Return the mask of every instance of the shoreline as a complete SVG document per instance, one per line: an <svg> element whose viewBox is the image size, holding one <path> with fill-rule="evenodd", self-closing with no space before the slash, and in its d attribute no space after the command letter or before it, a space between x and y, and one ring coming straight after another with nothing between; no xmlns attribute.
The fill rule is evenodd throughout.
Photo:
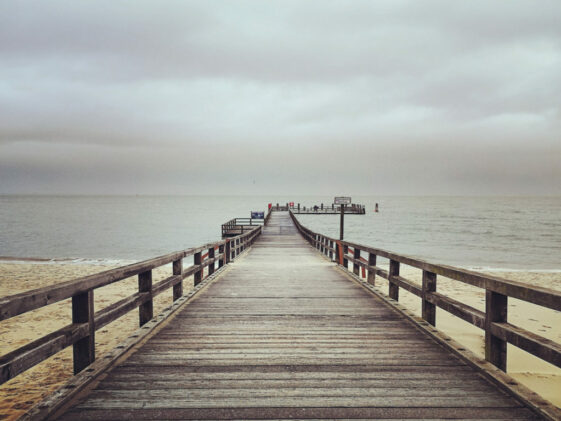
<svg viewBox="0 0 561 421"><path fill-rule="evenodd" d="M147 259L90 258L76 257L58 257L52 258L34 257L0 256L0 264L4 263L11 264L58 264L81 265L112 266L122 266L139 262ZM561 269L541 268L522 268L470 266L457 265L457 266L431 261L429 263L440 264L457 268L459 269L490 274L505 273L532 273L555 274L561 273ZM387 268L390 266L386 263L381 263L377 265L382 268ZM422 257L418 259L424 260Z"/></svg>
<svg viewBox="0 0 561 421"><path fill-rule="evenodd" d="M72 349L70 347L0 386L0 419L15 420L34 404L63 384L72 374ZM5 296L66 281L121 266L123 264L94 263L47 259L10 261L0 258L0 296ZM66 325L71 319L69 299L46 307L0 322L0 356L5 354L49 332ZM509 374L556 405L561 407L561 370L509 345ZM561 313L511 298L509 302L509 321L561 344ZM482 330L437 308L437 327L479 355L483 355L484 334ZM116 346L138 327L138 311L133 311L96 332L96 353L98 357ZM485 310L485 290L440 277L437 282L438 291L480 310ZM503 272L493 271L493 275L516 281L542 286L561 291L561 271L541 272L528 270ZM97 311L135 292L138 287L135 276L99 289L95 295L95 307ZM400 288L400 298L399 302L420 315L421 299ZM154 315L171 304L171 293L158 295L154 301ZM419 269L409 268L400 274L406 278L419 283L422 273ZM154 271L154 283L171 274L171 264ZM376 284L387 294L387 280L376 276ZM188 277L184 282L184 293L192 289L192 280Z"/></svg>

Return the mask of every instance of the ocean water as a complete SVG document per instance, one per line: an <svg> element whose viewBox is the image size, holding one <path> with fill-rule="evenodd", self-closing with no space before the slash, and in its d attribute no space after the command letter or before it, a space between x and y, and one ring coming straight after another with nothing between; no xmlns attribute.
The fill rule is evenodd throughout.
<svg viewBox="0 0 561 421"><path fill-rule="evenodd" d="M291 201L307 206L333 202L333 197L313 196L242 197L238 196L0 196L0 256L23 258L71 259L78 262L136 261L220 239L220 225L233 217L248 217L251 210L266 210L268 203L284 203ZM409 197L355 196L352 201L366 205L367 215L345 215L345 239L351 241L421 258L435 262L476 269L545 270L561 270L561 197ZM314 230L338 238L339 232L339 215L299 215L300 222ZM375 203L379 203L380 213L373 212Z"/></svg>

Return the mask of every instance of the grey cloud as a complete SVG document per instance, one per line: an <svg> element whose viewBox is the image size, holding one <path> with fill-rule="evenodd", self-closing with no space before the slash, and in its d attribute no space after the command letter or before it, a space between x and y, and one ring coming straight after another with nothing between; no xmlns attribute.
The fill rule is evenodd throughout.
<svg viewBox="0 0 561 421"><path fill-rule="evenodd" d="M232 191L243 193L328 193L352 185L358 193L430 194L561 193L561 175L559 170L561 119L561 3L547 1L487 2L254 1L78 2L0 2L0 193L48 191L53 192L222 193Z"/></svg>

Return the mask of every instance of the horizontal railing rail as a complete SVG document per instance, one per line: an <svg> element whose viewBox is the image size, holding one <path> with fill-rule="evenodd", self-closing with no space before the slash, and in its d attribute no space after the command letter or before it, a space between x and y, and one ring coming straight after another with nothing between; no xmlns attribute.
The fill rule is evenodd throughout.
<svg viewBox="0 0 561 421"><path fill-rule="evenodd" d="M507 354L507 342L535 356L556 366L561 368L561 345L538 334L508 323L508 296L554 310L561 311L561 291L539 287L450 266L432 263L419 259L346 241L337 240L315 232L301 225L291 211L291 216L300 233L316 248L334 262L374 285L376 275L388 280L389 287L388 296L395 301L399 301L399 287L421 298L422 302L422 318L431 325L436 326L436 307L440 308L485 331L485 359L506 372ZM484 289L486 294L486 302L485 311L481 311L457 300L436 292L437 280L438 275L470 285ZM422 283L420 284L400 276L400 268L402 264L417 268L422 270ZM385 270L377 265L377 257L389 259L389 269Z"/></svg>
<svg viewBox="0 0 561 421"><path fill-rule="evenodd" d="M207 277L214 273L216 266L221 267L233 260L254 242L262 231L262 225L254 225L250 231L237 236L198 247L175 252L140 262L61 283L0 298L0 321L8 319L71 298L72 314L72 323L25 345L0 357L0 385L71 345L73 346L73 362L75 375L95 361L95 331L133 310L139 308L139 325L142 326L153 318L153 298L172 287L174 302L183 295L183 280L192 275L196 287L205 277L204 269ZM138 291L131 295L96 312L94 306L94 290L129 278L138 275ZM154 284L152 280L152 271L156 268L172 263L172 275ZM193 264L186 268L183 267L183 259L193 255Z"/></svg>
<svg viewBox="0 0 561 421"><path fill-rule="evenodd" d="M299 203L296 204L292 203L287 203L284 205L279 205L278 203L275 205L271 205L270 210L279 211L290 211L296 214L329 214L340 213L341 209L341 205L329 204L323 204L312 206L306 206ZM352 204L348 205L345 205L345 213L350 214L365 214L366 210L365 206L361 204Z"/></svg>
<svg viewBox="0 0 561 421"><path fill-rule="evenodd" d="M228 221L221 226L222 233L222 237L239 235L252 230L255 226L265 225L265 219L247 218L235 218Z"/></svg>

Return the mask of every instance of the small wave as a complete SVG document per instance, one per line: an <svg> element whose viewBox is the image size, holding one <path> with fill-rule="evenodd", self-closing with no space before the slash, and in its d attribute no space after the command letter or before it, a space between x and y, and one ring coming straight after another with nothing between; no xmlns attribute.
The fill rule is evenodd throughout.
<svg viewBox="0 0 561 421"><path fill-rule="evenodd" d="M481 272L490 272L495 273L502 272L525 273L561 273L561 269L545 269L523 268L524 269L518 268L496 267L486 267L476 266L464 267L462 266L461 268L472 271Z"/></svg>

